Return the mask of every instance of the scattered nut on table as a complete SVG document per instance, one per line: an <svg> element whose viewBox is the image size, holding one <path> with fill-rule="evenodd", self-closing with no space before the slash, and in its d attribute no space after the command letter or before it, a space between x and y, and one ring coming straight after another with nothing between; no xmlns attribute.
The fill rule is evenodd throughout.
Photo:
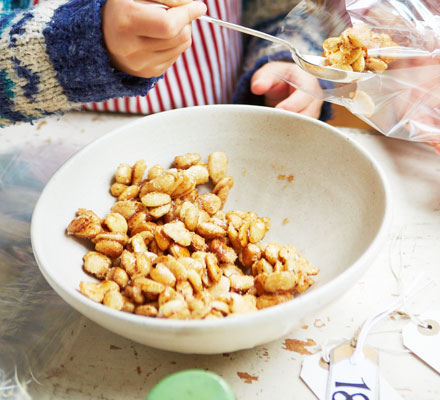
<svg viewBox="0 0 440 400"><path fill-rule="evenodd" d="M228 160L224 152L215 152L208 156L208 164L203 164L201 154L191 153L176 156L170 169L155 164L148 170L145 160L139 160L132 166L123 162L118 165L110 192L117 200L107 215L102 218L92 211L80 208L67 229L67 234L90 240L96 248L83 256L83 270L96 278L97 282L81 282L79 288L82 294L113 309L149 317L180 319L211 319L252 312L288 301L311 286L319 270L315 267L292 246L272 242L265 244L261 243L270 227L270 219L248 211L222 211L234 182L233 178L227 175ZM199 194L197 185L211 184L211 192Z"/></svg>

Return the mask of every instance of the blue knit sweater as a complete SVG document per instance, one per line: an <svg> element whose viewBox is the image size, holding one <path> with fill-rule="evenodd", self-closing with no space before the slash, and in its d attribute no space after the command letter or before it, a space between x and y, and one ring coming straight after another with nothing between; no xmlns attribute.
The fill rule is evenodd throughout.
<svg viewBox="0 0 440 400"><path fill-rule="evenodd" d="M0 127L19 122L31 122L44 116L69 110L77 107L86 102L97 102L112 98L145 95L156 83L159 78L144 79L131 76L115 70L112 66L103 41L101 26L101 9L106 0L55 0L43 1L35 7L29 8L29 0L0 0ZM296 4L297 0L243 0L244 17L253 14L245 11L251 7L261 11L244 22L274 34L286 14ZM251 76L256 69L267 61L270 47L267 42L249 40L246 45L247 53L247 66L237 86L233 101L237 103L262 104L262 97L252 95L249 89ZM329 105L323 107L321 119L325 120L329 118ZM289 54L281 53L274 56L280 59L290 59ZM266 13L260 12L266 8L270 10Z"/></svg>

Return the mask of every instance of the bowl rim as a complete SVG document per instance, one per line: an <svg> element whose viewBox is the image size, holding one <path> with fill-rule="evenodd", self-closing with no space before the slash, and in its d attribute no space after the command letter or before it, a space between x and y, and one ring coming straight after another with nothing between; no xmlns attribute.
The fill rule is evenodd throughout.
<svg viewBox="0 0 440 400"><path fill-rule="evenodd" d="M390 225L392 216L391 195L390 187L384 171L370 152L349 136L331 125L315 119L285 110L259 106L222 104L188 107L145 116L123 125L93 140L70 157L56 170L42 191L33 212L31 222L31 242L34 255L41 273L59 296L80 313L84 314L76 303L80 303L94 313L103 314L122 323L127 323L144 326L144 327L174 329L181 331L196 329L202 331L230 328L248 323L255 319L269 319L281 314L287 316L290 308L300 307L305 303L311 303L328 294L330 298L336 297L331 295L339 284L338 282L352 274L362 275L367 269L362 270L364 263L373 257L382 245ZM99 145L100 141L105 141L135 126L143 124L146 119L158 119L170 114L182 114L196 112L207 112L214 109L227 111L232 110L284 115L291 118L309 121L319 125L346 140L370 162L371 166L378 176L384 193L384 207L382 220L375 236L369 245L359 257L344 271L321 286L283 303L247 314L240 314L213 320L179 320L148 317L114 310L90 299L81 294L78 288L73 291L73 295L58 282L54 280L46 267L46 263L39 250L40 244L38 232L41 218L41 211L47 192L57 181L57 177L70 167L80 155Z"/></svg>

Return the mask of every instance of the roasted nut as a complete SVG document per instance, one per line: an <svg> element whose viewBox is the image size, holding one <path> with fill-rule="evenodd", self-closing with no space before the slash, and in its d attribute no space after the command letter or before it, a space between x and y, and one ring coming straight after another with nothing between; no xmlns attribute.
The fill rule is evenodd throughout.
<svg viewBox="0 0 440 400"><path fill-rule="evenodd" d="M172 243L168 248L169 253L173 256L177 258L182 257L190 257L190 252L187 247L182 246L176 243ZM202 250L204 249L199 249Z"/></svg>
<svg viewBox="0 0 440 400"><path fill-rule="evenodd" d="M124 269L119 267L115 267L113 268L112 268L108 271L106 276L105 279L110 280L111 280L117 283L121 289L125 288L127 285L129 281L129 277Z"/></svg>
<svg viewBox="0 0 440 400"><path fill-rule="evenodd" d="M118 257L122 254L123 250L123 245L120 243L116 241L112 240L100 240L96 242L95 246L95 250L110 257L114 258Z"/></svg>
<svg viewBox="0 0 440 400"><path fill-rule="evenodd" d="M128 225L126 220L121 214L115 213L109 213L105 218L104 223L111 232L120 232L126 234L128 229Z"/></svg>
<svg viewBox="0 0 440 400"><path fill-rule="evenodd" d="M198 202L203 210L205 210L208 214L212 216L218 212L221 209L222 203L221 199L219 197L212 193L207 193L200 195L198 198Z"/></svg>
<svg viewBox="0 0 440 400"><path fill-rule="evenodd" d="M97 242L105 240L106 241L114 241L119 243L122 245L124 245L128 243L128 237L126 233L120 232L104 232L99 234L94 238L92 240L93 243L97 243Z"/></svg>
<svg viewBox="0 0 440 400"><path fill-rule="evenodd" d="M141 198L142 203L147 207L157 207L165 205L171 203L171 197L170 195L166 193L156 192L150 192Z"/></svg>
<svg viewBox="0 0 440 400"><path fill-rule="evenodd" d="M192 298L193 294L194 291L192 285L186 280L182 280L184 281L178 281L176 284L176 291L181 294L185 299L189 299Z"/></svg>
<svg viewBox="0 0 440 400"><path fill-rule="evenodd" d="M183 295L175 291L172 287L168 286L167 286L163 292L159 295L158 300L158 304L159 308L166 303L173 300L180 300L185 301Z"/></svg>
<svg viewBox="0 0 440 400"><path fill-rule="evenodd" d="M112 212L115 213L121 214L126 220L129 220L132 216L138 212L142 211L145 209L145 205L144 207L141 202L132 201L128 200L123 200L125 201L119 201L115 203L111 209Z"/></svg>
<svg viewBox="0 0 440 400"><path fill-rule="evenodd" d="M228 301L229 301L230 293L230 283L229 279L225 276L221 276L218 282L215 283L210 286L207 290L213 300Z"/></svg>
<svg viewBox="0 0 440 400"><path fill-rule="evenodd" d="M256 305L258 309L261 309L273 306L279 304L283 303L292 299L293 295L290 293L286 293L282 294L264 294L260 296L257 297L256 301Z"/></svg>
<svg viewBox="0 0 440 400"><path fill-rule="evenodd" d="M163 172L163 173L148 181L143 184L140 191L140 198L144 197L148 193L153 192L157 192L166 193L171 195L179 183L175 175L168 172Z"/></svg>
<svg viewBox="0 0 440 400"><path fill-rule="evenodd" d="M143 293L142 294L142 289L138 286L126 286L125 291L125 295L134 302L138 304L143 304L145 301L145 297Z"/></svg>
<svg viewBox="0 0 440 400"><path fill-rule="evenodd" d="M155 226L157 225L153 222L149 222L149 213L146 211L140 211L131 216L127 221L129 230L131 231L137 227L137 226L142 224L146 224L146 227L151 227L147 229L154 233ZM131 234L133 235L132 231Z"/></svg>
<svg viewBox="0 0 440 400"><path fill-rule="evenodd" d="M123 307L124 303L123 296L117 291L109 291L105 293L103 300L103 304L107 306L116 310L121 310Z"/></svg>
<svg viewBox="0 0 440 400"><path fill-rule="evenodd" d="M278 260L278 258L281 247L278 243L272 242L266 245L264 252L264 256L268 262L269 261L273 266Z"/></svg>
<svg viewBox="0 0 440 400"><path fill-rule="evenodd" d="M174 166L179 169L187 169L194 165L198 164L200 162L201 158L200 154L196 153L186 153L186 154L174 157Z"/></svg>
<svg viewBox="0 0 440 400"><path fill-rule="evenodd" d="M147 252L147 247L143 237L140 233L135 235L130 238L129 243L135 253L143 253Z"/></svg>
<svg viewBox="0 0 440 400"><path fill-rule="evenodd" d="M217 258L220 263L228 263L232 264L236 261L237 257L237 255L233 248L229 247L225 243L218 239L213 239L210 244L209 247L210 251L215 254Z"/></svg>
<svg viewBox="0 0 440 400"><path fill-rule="evenodd" d="M83 258L84 262L83 266L85 271L93 275L99 279L104 279L110 267L112 262L110 258L98 252L91 251L86 254Z"/></svg>
<svg viewBox="0 0 440 400"><path fill-rule="evenodd" d="M100 218L92 211L83 209L79 209L76 216L70 223L67 229L67 234L82 238L86 238L90 239L94 237L103 231Z"/></svg>
<svg viewBox="0 0 440 400"><path fill-rule="evenodd" d="M224 229L217 225L213 223L207 222L203 222L205 223L200 223L197 227L197 233L203 237L207 239L213 239L226 236L226 232Z"/></svg>
<svg viewBox="0 0 440 400"><path fill-rule="evenodd" d="M257 276L255 280L261 280L263 288L266 292L272 293L276 293L290 291L294 289L297 282L297 275L290 271L280 271L267 274L262 274Z"/></svg>
<svg viewBox="0 0 440 400"><path fill-rule="evenodd" d="M182 174L179 179L181 179L179 184L172 193L171 196L174 198L180 197L185 195L189 193L195 188L196 184L195 179L191 176Z"/></svg>
<svg viewBox="0 0 440 400"><path fill-rule="evenodd" d="M189 202L184 202L180 208L180 217L184 223L188 230L194 231L198 225L200 212L199 213L199 208L195 205Z"/></svg>
<svg viewBox="0 0 440 400"><path fill-rule="evenodd" d="M211 303L211 309L214 310L220 311L223 315L224 316L228 315L230 313L229 306L230 305L225 302L216 300Z"/></svg>
<svg viewBox="0 0 440 400"><path fill-rule="evenodd" d="M123 305L121 310L125 312L132 313L134 312L136 306L134 302L131 301L128 297L124 296L122 296L123 300Z"/></svg>
<svg viewBox="0 0 440 400"><path fill-rule="evenodd" d="M151 278L155 280L155 281L168 286L174 287L174 286L176 282L176 278L172 272L168 269L166 265L162 263L159 263L155 265L155 266L150 272L150 274Z"/></svg>
<svg viewBox="0 0 440 400"><path fill-rule="evenodd" d="M186 280L188 275L187 274L187 269L185 265L180 262L179 261L179 260L171 256L164 256L157 259L157 263L161 263L167 267L170 270L177 280Z"/></svg>
<svg viewBox="0 0 440 400"><path fill-rule="evenodd" d="M142 180L147 167L145 160L138 160L134 165L132 171L132 182L131 180L132 185L136 185L140 183Z"/></svg>
<svg viewBox="0 0 440 400"><path fill-rule="evenodd" d="M299 252L297 250L294 246L289 245L285 245L280 248L279 253L279 258L283 261L285 262L292 259L296 261L300 258Z"/></svg>
<svg viewBox="0 0 440 400"><path fill-rule="evenodd" d="M242 248L247 246L249 242L249 229L251 225L251 221L245 221L240 228L238 232L238 239L239 243Z"/></svg>
<svg viewBox="0 0 440 400"><path fill-rule="evenodd" d="M156 307L153 305L148 304L144 305L141 305L136 307L134 311L135 313L136 314L151 317L155 317L158 315L158 311Z"/></svg>
<svg viewBox="0 0 440 400"><path fill-rule="evenodd" d="M240 216L238 213L239 212L227 212L226 214L226 218L229 223L237 230L238 230L243 223L243 218L247 218L246 217L245 215Z"/></svg>
<svg viewBox="0 0 440 400"><path fill-rule="evenodd" d="M339 47L342 43L342 41L340 38L336 37L330 37L324 41L323 46L324 50L328 51L329 52L333 52L339 49Z"/></svg>
<svg viewBox="0 0 440 400"><path fill-rule="evenodd" d="M139 234L141 235L145 243L148 244L154 237L154 235L155 229L151 229L151 225L147 222L148 223L142 223L137 225L131 229L131 236Z"/></svg>
<svg viewBox="0 0 440 400"><path fill-rule="evenodd" d="M155 165L151 167L148 172L148 180L150 181L159 176L160 175L162 175L164 171L164 169L162 166L158 165Z"/></svg>
<svg viewBox="0 0 440 400"><path fill-rule="evenodd" d="M352 63L351 66L352 70L356 72L364 72L366 65L365 58L362 56L361 56Z"/></svg>
<svg viewBox="0 0 440 400"><path fill-rule="evenodd" d="M239 260L244 267L250 267L261 258L261 251L259 247L254 244L251 243L244 247L240 254Z"/></svg>
<svg viewBox="0 0 440 400"><path fill-rule="evenodd" d="M147 277L152 267L151 261L148 258L145 252L132 253L126 250L125 249L121 255L121 264L127 273L131 278L142 277Z"/></svg>
<svg viewBox="0 0 440 400"><path fill-rule="evenodd" d="M80 290L82 294L83 294L92 300L101 303L103 300L106 293L110 291L119 291L119 286L114 282L105 280L98 283L86 282L84 281L80 282Z"/></svg>
<svg viewBox="0 0 440 400"><path fill-rule="evenodd" d="M154 233L154 237L159 248L163 251L165 251L169 247L172 242L170 238L164 233L163 226L159 226L161 227L157 227Z"/></svg>
<svg viewBox="0 0 440 400"><path fill-rule="evenodd" d="M222 152L214 152L209 155L208 162L208 167L209 175L213 183L216 184L225 177L227 172L228 162L226 154Z"/></svg>
<svg viewBox="0 0 440 400"><path fill-rule="evenodd" d="M234 182L233 178L229 176L227 176L223 178L214 186L213 193L215 194L221 199L222 203L222 208L225 204L230 191L233 186Z"/></svg>
<svg viewBox="0 0 440 400"><path fill-rule="evenodd" d="M388 67L387 63L377 58L371 57L370 57L365 60L365 65L367 69L376 72L381 72L385 71Z"/></svg>
<svg viewBox="0 0 440 400"><path fill-rule="evenodd" d="M131 166L125 163L121 163L118 167L116 172L115 177L116 182L128 185L131 183L132 175L132 170Z"/></svg>
<svg viewBox="0 0 440 400"><path fill-rule="evenodd" d="M273 272L273 266L264 258L262 258L259 260L254 264L252 266L253 275L257 275L265 273L269 274Z"/></svg>
<svg viewBox="0 0 440 400"><path fill-rule="evenodd" d="M220 279L222 275L222 271L218 264L218 261L216 256L212 253L207 253L205 258L206 262L207 271L208 275L212 282L218 282Z"/></svg>
<svg viewBox="0 0 440 400"><path fill-rule="evenodd" d="M164 291L165 287L162 283L154 281L154 280L142 277L141 277L133 279L134 285L139 287L145 294L149 294L158 295Z"/></svg>
<svg viewBox="0 0 440 400"><path fill-rule="evenodd" d="M232 274L229 278L231 286L232 289L237 292L244 292L250 289L254 284L254 279L252 276L244 275Z"/></svg>
<svg viewBox="0 0 440 400"><path fill-rule="evenodd" d="M201 278L197 271L193 269L189 269L187 272L188 280L191 284L195 292L200 292L203 290L203 286Z"/></svg>
<svg viewBox="0 0 440 400"><path fill-rule="evenodd" d="M190 317L190 312L187 305L185 301L177 299L168 302L162 305L159 309L158 317L163 318L182 319L186 319Z"/></svg>
<svg viewBox="0 0 440 400"><path fill-rule="evenodd" d="M186 229L184 223L180 221L176 221L163 225L163 230L166 235L172 239L177 243L183 246L190 246L192 239L192 233Z"/></svg>
<svg viewBox="0 0 440 400"><path fill-rule="evenodd" d="M208 169L206 166L202 165L194 165L189 168L183 172L184 175L189 177L194 181L196 185L201 185L207 183L209 180L209 174Z"/></svg>
<svg viewBox="0 0 440 400"><path fill-rule="evenodd" d="M252 295L247 294L242 296L236 293L231 293L231 300L230 309L232 313L237 314L242 314L257 311L256 302L256 297Z"/></svg>
<svg viewBox="0 0 440 400"><path fill-rule="evenodd" d="M110 190L111 195L115 197L119 197L128 186L124 184L116 182L111 185Z"/></svg>
<svg viewBox="0 0 440 400"><path fill-rule="evenodd" d="M190 246L192 251L205 251L209 248L208 247L204 238L197 234L193 234L192 237L191 245Z"/></svg>
<svg viewBox="0 0 440 400"><path fill-rule="evenodd" d="M258 218L259 219L254 220L250 223L249 230L249 242L252 243L256 243L262 240L264 237L268 229L266 225L262 219Z"/></svg>
<svg viewBox="0 0 440 400"><path fill-rule="evenodd" d="M150 214L153 218L158 219L165 215L170 211L171 207L171 203L165 205L153 208L150 209Z"/></svg>
<svg viewBox="0 0 440 400"><path fill-rule="evenodd" d="M220 264L220 268L222 269L223 273L226 277L229 277L234 274L242 275L244 274L242 270L240 268L233 264L229 263L222 263L224 264Z"/></svg>
<svg viewBox="0 0 440 400"><path fill-rule="evenodd" d="M228 238L232 246L237 253L241 250L241 244L238 236L238 232L231 222L228 226L227 233Z"/></svg>
<svg viewBox="0 0 440 400"><path fill-rule="evenodd" d="M204 299L198 298L195 298L188 300L187 304L191 313L191 318L194 319L200 319L204 318L210 313L212 308L210 302L205 301Z"/></svg>
<svg viewBox="0 0 440 400"><path fill-rule="evenodd" d="M134 198L138 195L139 191L139 187L136 185L130 185L132 186L127 186L122 193L118 196L118 200L121 201L129 200Z"/></svg>

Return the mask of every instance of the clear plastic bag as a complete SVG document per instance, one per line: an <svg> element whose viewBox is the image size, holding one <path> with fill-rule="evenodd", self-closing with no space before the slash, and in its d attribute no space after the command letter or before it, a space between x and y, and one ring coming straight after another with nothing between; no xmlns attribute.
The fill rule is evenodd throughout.
<svg viewBox="0 0 440 400"><path fill-rule="evenodd" d="M28 399L26 387L33 382L37 382L44 370L54 356L62 351L68 351L72 343L74 328L82 317L62 300L49 286L40 272L34 258L30 238L30 225L33 209L43 187L57 167L77 149L60 144L52 143L43 146L14 149L0 155L0 399Z"/></svg>
<svg viewBox="0 0 440 400"><path fill-rule="evenodd" d="M387 136L414 141L431 143L440 150L440 2L431 0L337 0L303 0L289 14L285 19L283 27L279 35L297 45L304 54L321 55L323 42L326 38L338 36L348 27L358 24L365 24L375 32L388 34L398 46L399 54L405 53L405 58L396 59L390 63L387 70L381 73L369 73L364 80L349 84L333 83L324 87L330 87L322 92L312 91L298 82L293 82L287 78L284 79L297 88L325 101L344 106L371 126ZM306 41L296 40L297 34L321 45L301 48Z"/></svg>

